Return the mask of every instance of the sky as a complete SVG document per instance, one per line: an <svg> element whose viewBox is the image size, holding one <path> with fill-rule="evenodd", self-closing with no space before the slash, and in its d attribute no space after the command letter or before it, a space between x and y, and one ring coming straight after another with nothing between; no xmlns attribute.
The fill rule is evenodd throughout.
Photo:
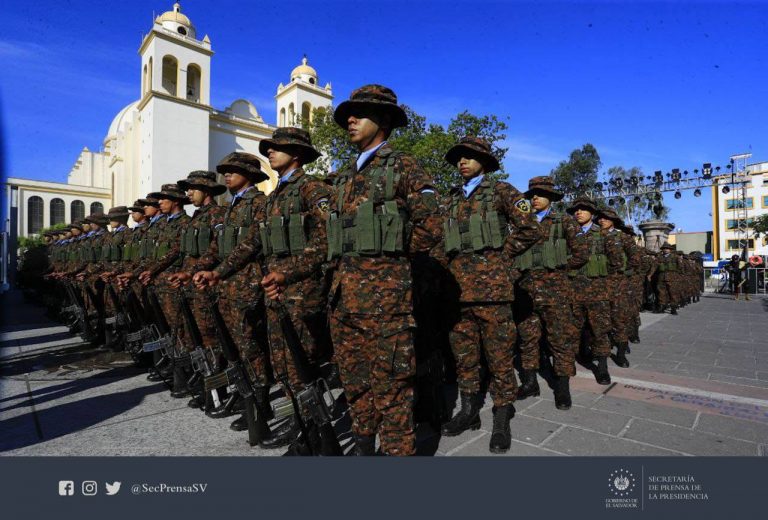
<svg viewBox="0 0 768 520"><path fill-rule="evenodd" d="M305 53L318 72L320 85L331 81L336 104L346 99L354 88L370 82L393 87L399 98L433 123L446 125L456 113L494 114L508 124L504 168L512 185L525 190L529 177L547 174L574 149L592 142L603 160L603 171L612 166L639 167L648 175L656 170L693 170L705 162L725 166L732 154L751 152L753 162L768 161L768 42L768 2L537 2L465 0L388 1L182 0L182 10L196 27L199 39L207 33L213 45L211 104L221 110L240 97L250 100L268 123L276 120L274 97L278 83L285 83ZM0 141L0 151L7 176L64 182L83 146L98 151L114 115L140 96L140 59L137 53L142 37L152 27L152 17L172 8L172 0L92 1L4 0L0 6ZM712 230L710 190L699 199L686 191L680 201L666 195L671 220L682 231Z"/></svg>

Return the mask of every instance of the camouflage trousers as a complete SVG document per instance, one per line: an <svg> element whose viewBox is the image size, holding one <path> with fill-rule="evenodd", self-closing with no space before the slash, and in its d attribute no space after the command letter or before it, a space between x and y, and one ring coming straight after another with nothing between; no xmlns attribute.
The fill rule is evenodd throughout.
<svg viewBox="0 0 768 520"><path fill-rule="evenodd" d="M301 307L293 305L288 305L288 313L299 338L308 362L316 362L319 354L323 352L329 341L326 315L321 312L313 312ZM267 304L267 322L272 368L278 381L282 381L287 378L290 388L285 390L296 392L303 389L303 385L298 377L293 357L285 340L282 330L277 310Z"/></svg>
<svg viewBox="0 0 768 520"><path fill-rule="evenodd" d="M622 274L618 275L612 275L609 279L609 283L614 291L613 295L610 302L611 331L610 336L614 344L624 343L628 342L628 325L631 320L633 306L629 278Z"/></svg>
<svg viewBox="0 0 768 520"><path fill-rule="evenodd" d="M270 385L271 375L268 359L268 346L266 326L264 318L264 308L263 301L251 302L245 298L232 298L227 292L220 293L218 303L221 315L233 340L239 351L241 359L245 362L250 364L257 379L254 383L258 385Z"/></svg>
<svg viewBox="0 0 768 520"><path fill-rule="evenodd" d="M574 303L573 310L574 321L578 330L581 331L582 341L585 335L592 348L592 354L597 357L609 357L611 350L611 346L609 338L611 327L610 304L608 300L594 300L592 301L578 301Z"/></svg>
<svg viewBox="0 0 768 520"><path fill-rule="evenodd" d="M553 359L553 367L556 375L573 377L576 373L575 362L576 341L578 337L578 331L574 324L572 306L568 302L557 304L535 304L529 315L517 325L518 333L521 339L520 346L521 365L524 370L538 370L540 357L540 343L543 337L547 340Z"/></svg>
<svg viewBox="0 0 768 520"><path fill-rule="evenodd" d="M460 316L450 333L450 343L456 363L456 370L459 389L462 393L477 394L480 390L480 369L481 349L485 356L491 376L490 390L495 406L500 407L513 403L516 397L517 385L513 362L514 350L517 334L512 311L511 303L481 303L477 304L461 304Z"/></svg>
<svg viewBox="0 0 768 520"><path fill-rule="evenodd" d="M413 455L415 450L414 392L416 369L416 360L414 348L414 321L411 315L353 315L336 311L332 314L330 331L334 346L334 356L338 363L345 396L349 404L353 432L358 435L379 435L382 451L389 455Z"/></svg>
<svg viewBox="0 0 768 520"><path fill-rule="evenodd" d="M665 277L659 276L657 283L657 301L659 305L668 305L672 304L677 305L679 297L676 285L674 279L668 275Z"/></svg>

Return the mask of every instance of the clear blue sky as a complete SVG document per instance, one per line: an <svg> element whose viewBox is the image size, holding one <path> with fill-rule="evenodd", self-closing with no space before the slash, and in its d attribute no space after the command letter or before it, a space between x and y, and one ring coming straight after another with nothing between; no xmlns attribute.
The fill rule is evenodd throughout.
<svg viewBox="0 0 768 520"><path fill-rule="evenodd" d="M725 165L730 155L751 150L755 161L768 161L768 42L768 3L663 2L585 2L385 1L372 2L183 0L182 9L196 26L199 38L208 33L213 45L212 104L218 109L241 97L251 100L268 122L275 122L274 94L278 83L289 81L289 73L306 52L322 83L332 81L337 104L360 84L378 82L393 87L402 101L433 122L444 123L464 108L478 114L493 113L509 123L505 168L512 183L524 189L530 176L545 174L585 141L596 145L606 168L615 165L642 167L644 171L699 168L703 161ZM4 159L7 175L64 182L82 146L99 149L113 115L140 95L140 63L137 52L142 36L151 28L152 14L171 9L172 0L110 2L38 1L4 1L0 7L0 98L6 143ZM688 191L679 202L667 196L673 223L687 231L711 229L709 192L697 200Z"/></svg>

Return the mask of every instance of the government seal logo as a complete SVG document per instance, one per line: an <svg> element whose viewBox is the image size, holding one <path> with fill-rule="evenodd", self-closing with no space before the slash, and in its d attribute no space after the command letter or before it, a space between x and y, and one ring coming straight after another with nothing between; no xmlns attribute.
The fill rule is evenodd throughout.
<svg viewBox="0 0 768 520"><path fill-rule="evenodd" d="M612 472L608 478L609 488L614 495L618 497L625 497L629 495L634 491L636 482L634 475L629 471L625 469L620 469Z"/></svg>

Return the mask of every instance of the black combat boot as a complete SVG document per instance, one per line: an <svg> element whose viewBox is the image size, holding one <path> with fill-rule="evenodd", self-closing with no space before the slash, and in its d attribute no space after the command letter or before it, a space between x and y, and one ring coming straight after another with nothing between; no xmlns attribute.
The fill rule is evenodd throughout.
<svg viewBox="0 0 768 520"><path fill-rule="evenodd" d="M639 326L634 326L631 333L629 336L629 342L634 343L640 343L639 330ZM629 347L627 350L628 354L630 352Z"/></svg>
<svg viewBox="0 0 768 520"><path fill-rule="evenodd" d="M617 344L617 353L615 359L615 363L620 367L625 368L629 368L629 362L626 357L626 353L628 348L628 342L621 342Z"/></svg>
<svg viewBox="0 0 768 520"><path fill-rule="evenodd" d="M243 411L242 404L242 400L237 393L234 393L229 395L226 401L221 404L217 407L215 407L205 412L206 416L216 419L221 418L228 417L236 413Z"/></svg>
<svg viewBox="0 0 768 520"><path fill-rule="evenodd" d="M514 405L510 404L497 408L493 408L493 427L489 447L490 452L497 454L505 453L510 449L511 443L511 437L510 420L515 416L515 410Z"/></svg>
<svg viewBox="0 0 768 520"><path fill-rule="evenodd" d="M191 408L203 408L205 401L205 394L198 394L193 397L188 401L187 406Z"/></svg>
<svg viewBox="0 0 768 520"><path fill-rule="evenodd" d="M521 385L518 389L517 394L517 399L520 400L530 397L540 395L540 390L537 379L537 374L536 370L523 370L520 375L521 377Z"/></svg>
<svg viewBox="0 0 768 520"><path fill-rule="evenodd" d="M359 435L353 434L354 447L350 454L353 456L372 456L376 455L375 444L376 435Z"/></svg>
<svg viewBox="0 0 768 520"><path fill-rule="evenodd" d="M189 396L190 392L187 386L187 382L188 378L184 372L182 368L175 368L173 374L173 389L171 393L171 397L176 398L181 398Z"/></svg>
<svg viewBox="0 0 768 520"><path fill-rule="evenodd" d="M607 385L611 384L611 380L610 376L608 372L607 363L607 358L603 356L597 358L597 366L595 370L595 377L597 383L603 385Z"/></svg>
<svg viewBox="0 0 768 520"><path fill-rule="evenodd" d="M660 314L664 312L664 307L657 304L657 305L654 306L653 311L654 314Z"/></svg>
<svg viewBox="0 0 768 520"><path fill-rule="evenodd" d="M670 311L672 315L677 315L677 306L673 305L671 305L670 308L671 309Z"/></svg>
<svg viewBox="0 0 768 520"><path fill-rule="evenodd" d="M300 426L294 414L283 425L272 433L273 434L260 442L260 447L267 449L274 449L284 447L291 444L298 438L300 431Z"/></svg>
<svg viewBox="0 0 768 520"><path fill-rule="evenodd" d="M446 436L456 436L469 429L476 430L480 428L480 420L479 415L480 407L479 400L475 395L462 393L460 396L461 402L461 407L458 413L447 423L442 428L442 434Z"/></svg>
<svg viewBox="0 0 768 520"><path fill-rule="evenodd" d="M554 385L554 396L556 408L560 410L567 410L571 408L572 404L569 386L570 376L557 376Z"/></svg>

